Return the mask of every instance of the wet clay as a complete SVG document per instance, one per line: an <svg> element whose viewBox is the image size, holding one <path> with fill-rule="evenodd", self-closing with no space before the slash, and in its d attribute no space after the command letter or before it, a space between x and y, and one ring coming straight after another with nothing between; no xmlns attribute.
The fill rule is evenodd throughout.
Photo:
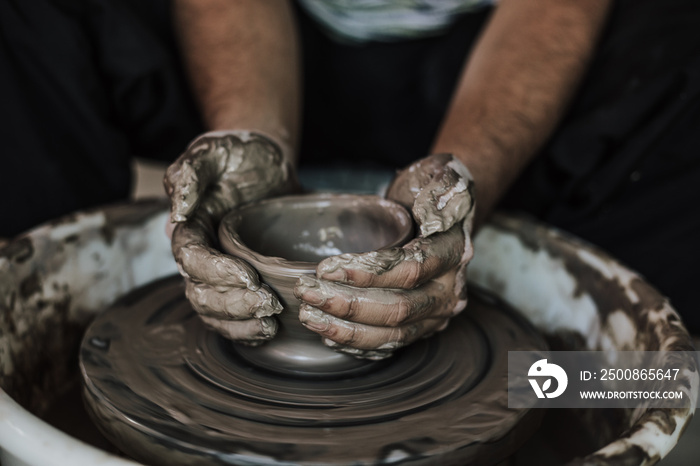
<svg viewBox="0 0 700 466"><path fill-rule="evenodd" d="M171 221L176 222L183 222L191 218L198 206L219 218L230 209L236 205L292 190L297 184L292 167L284 155L281 147L269 138L257 133L246 131L216 131L207 133L195 139L181 156L168 168L164 181L165 189L171 199Z"/></svg>
<svg viewBox="0 0 700 466"><path fill-rule="evenodd" d="M63 435L57 444L55 433L28 413L40 414L47 404L66 403L65 399L56 399L62 388L78 376L74 358L88 322L126 292L162 276L177 273L167 239L163 234L167 215L165 203L141 202L134 204L112 206L87 213L71 215L19 237L0 250L0 345L5 351L0 359L0 385L8 396L0 397L4 429L0 445L8 455L30 435L34 445L49 446L32 450L33 454L51 457L42 464L61 462L67 452L89 453L84 444ZM529 219L500 215L494 216L476 238L477 255L470 265L471 290L481 287L491 291L528 317L550 339L555 339L559 350L606 350L613 356L615 349L655 351L693 351L692 343L676 313L648 283L593 247ZM578 453L582 456L590 455L574 464L648 463L667 454L687 427L695 407L682 410L653 409L619 410L610 416L600 409L574 413L582 428L578 430L566 420L556 419L553 429L562 435L556 438L543 433L547 445L568 442L583 431L593 437L591 447ZM690 397L695 401L698 390L697 367L680 372ZM252 456L259 447L253 439L248 448L239 441L236 448ZM407 435L401 447L408 448L425 440ZM34 430L18 432L15 421L25 421ZM91 464L115 460L101 451ZM627 315L633 326L615 324L621 313ZM521 456L523 464L533 464L531 450ZM66 421L72 425L79 422L69 409ZM588 454L603 445L609 445L595 454ZM387 446L384 457L389 456L393 446ZM28 410L17 409L16 401ZM544 453L539 444L534 451ZM322 419L325 411L315 413ZM640 452L648 460L639 460ZM158 402L150 405L159 410Z"/></svg>
<svg viewBox="0 0 700 466"><path fill-rule="evenodd" d="M454 257L461 257L460 264L466 264L471 258L473 252L470 238L475 207L473 180L467 168L450 154L438 154L419 161L399 173L388 189L387 197L410 209L420 229L420 237L403 248L383 250L361 255L344 254L332 257L322 262L319 268L320 275L329 275L345 268L358 270L378 275L385 273L403 262L410 261L422 263L429 257L452 257L453 261L446 263L447 267L457 265ZM455 242L455 225L463 232L464 236ZM429 236L454 230L450 235Z"/></svg>
<svg viewBox="0 0 700 466"><path fill-rule="evenodd" d="M366 287L366 282L375 283L375 277L393 272L393 276L405 278L406 284L394 286L406 289L419 289L428 281L449 273L454 273L455 278L450 286L454 297L447 306L453 316L462 311L466 305L466 267L473 256L473 248L471 240L475 211L474 182L467 168L450 154L435 154L418 161L399 173L387 190L387 198L394 200L412 211L413 217L418 224L420 235L404 247L358 255L344 254L331 257L321 262L318 268L318 278ZM356 276L363 284L353 282ZM392 277L389 281L400 284ZM415 280L410 277L421 277Z"/></svg>
<svg viewBox="0 0 700 466"><path fill-rule="evenodd" d="M292 167L279 144L260 134L244 131L221 131L207 133L194 140L183 154L168 169L163 183L171 200L171 220L178 223L172 231L172 250L181 273L187 282L187 296L208 325L229 338L255 345L274 337L277 331L277 322L272 316L283 309L267 285L259 283L256 271L243 262L220 253L216 248L216 226L224 214L240 204L298 190L298 184Z"/></svg>
<svg viewBox="0 0 700 466"><path fill-rule="evenodd" d="M418 161L399 173L388 189L387 196L412 209L413 215L420 226L420 235L426 237L435 233L449 230L454 224L466 222L471 230L475 203L473 184L473 179L468 169L458 160L449 154L437 154Z"/></svg>
<svg viewBox="0 0 700 466"><path fill-rule="evenodd" d="M507 312L474 299L468 312L456 317L447 330L399 351L393 358L375 363L351 378L333 376L306 379L272 372L255 366L239 355L237 346L205 328L185 299L182 280L175 277L154 283L128 295L96 319L84 336L80 357L87 406L102 432L126 453L149 464L172 464L198 460L221 464L373 464L400 460L404 464L465 464L470 461L492 465L510 454L534 431L539 412L507 408L507 351L544 349L541 338L531 328Z"/></svg>
<svg viewBox="0 0 700 466"><path fill-rule="evenodd" d="M324 346L319 335L305 328L299 321L299 301L294 294L294 288L301 276L314 274L319 261L331 254L340 253L356 253L403 245L412 236L412 220L407 211L394 202L371 195L308 194L269 199L246 205L233 211L222 220L219 230L219 237L222 250L245 261L259 273L261 280L275 292L284 310L278 315L279 331L275 338L258 349L241 349L242 354L257 365L273 370L299 374L300 370L324 374L343 372L356 369L365 364L355 359L331 350Z"/></svg>

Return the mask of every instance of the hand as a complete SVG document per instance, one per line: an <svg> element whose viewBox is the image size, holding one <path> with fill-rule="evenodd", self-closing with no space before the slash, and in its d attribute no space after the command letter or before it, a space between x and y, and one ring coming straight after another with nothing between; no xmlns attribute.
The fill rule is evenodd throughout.
<svg viewBox="0 0 700 466"><path fill-rule="evenodd" d="M179 269L185 280L187 298L206 324L228 338L255 345L273 337L277 331L277 322L273 315L282 311L282 307L272 290L260 282L257 272L243 261L221 253L215 249L218 223L224 214L239 204L290 191L297 187L293 169L279 146L269 139L259 134L241 131L209 132L194 140L180 157L168 168L164 181L165 188L171 200L171 221L177 224L172 232L172 249Z"/></svg>
<svg viewBox="0 0 700 466"><path fill-rule="evenodd" d="M304 276L297 283L295 294L302 302L299 317L303 325L321 335L325 344L339 351L368 359L379 359L389 356L394 350L445 328L449 320L466 307L466 266L473 254L471 236L475 207L471 174L461 162L447 154L438 154L418 161L399 173L389 188L387 196L410 209L420 229L420 235L404 246L359 254L344 254L327 258L318 265L315 277Z"/></svg>

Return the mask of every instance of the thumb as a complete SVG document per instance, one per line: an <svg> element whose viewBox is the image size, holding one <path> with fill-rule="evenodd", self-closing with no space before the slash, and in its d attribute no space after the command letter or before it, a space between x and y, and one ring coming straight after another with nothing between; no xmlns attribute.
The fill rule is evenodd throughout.
<svg viewBox="0 0 700 466"><path fill-rule="evenodd" d="M474 199L474 185L473 180L467 168L456 159L453 158L437 172L417 191L412 208L413 215L419 226L421 236L426 237L438 232L446 231L456 224L461 222L473 214L475 204Z"/></svg>

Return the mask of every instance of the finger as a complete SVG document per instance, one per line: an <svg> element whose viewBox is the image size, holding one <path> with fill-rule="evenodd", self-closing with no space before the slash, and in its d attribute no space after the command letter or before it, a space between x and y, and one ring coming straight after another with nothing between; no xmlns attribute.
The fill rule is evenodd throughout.
<svg viewBox="0 0 700 466"><path fill-rule="evenodd" d="M464 233L460 226L455 226L446 232L433 235L428 238L417 238L400 248L392 248L361 254L343 254L327 258L320 262L316 270L317 277L326 280L349 284L359 287L377 287L411 289L458 266L464 255L465 242Z"/></svg>
<svg viewBox="0 0 700 466"><path fill-rule="evenodd" d="M474 184L468 171L461 163L453 159L435 176L424 186L420 190L416 196L412 209L413 215L420 227L421 236L429 236L435 233L446 231L459 222L461 223L474 209Z"/></svg>
<svg viewBox="0 0 700 466"><path fill-rule="evenodd" d="M277 320L273 317L266 317L259 319L252 319L240 321L232 321L222 320L207 316L200 316L203 322L211 329L219 333L228 339L254 346L258 345L274 337L278 330L278 325Z"/></svg>
<svg viewBox="0 0 700 466"><path fill-rule="evenodd" d="M280 313L283 308L274 294L267 286L263 285L257 290L236 287L218 290L204 283L196 283L186 279L186 295L195 310L202 315L229 320L241 320L265 317Z"/></svg>
<svg viewBox="0 0 700 466"><path fill-rule="evenodd" d="M241 202L245 202L290 190L297 186L293 168L284 155L283 149L277 143L262 135L245 131L221 131L208 133L193 141L182 156L168 168L164 181L166 191L171 199L171 219L175 222L186 221L199 206L219 216Z"/></svg>
<svg viewBox="0 0 700 466"><path fill-rule="evenodd" d="M198 204L200 193L203 189L199 181L198 177L191 164L191 161L178 160L167 168L164 180L164 185L166 192L170 198L171 204L171 222L184 222Z"/></svg>
<svg viewBox="0 0 700 466"><path fill-rule="evenodd" d="M359 349L374 350L394 350L412 343L425 335L431 334L444 326L448 318L427 319L397 327L388 327L374 326L351 322L338 318L306 304L300 305L299 317L300 321L305 327L338 344Z"/></svg>
<svg viewBox="0 0 700 466"><path fill-rule="evenodd" d="M387 188L387 198L397 201L406 207L410 209L414 203L415 197L422 187L428 184L432 178L436 176L443 170L445 165L454 158L450 154L443 153L439 154L434 154L417 161L406 168L400 171Z"/></svg>
<svg viewBox="0 0 700 466"><path fill-rule="evenodd" d="M165 189L171 200L171 221L176 222L182 222L186 220L198 205L201 197L207 186L213 180L215 170L210 167L211 161L205 155L212 152L212 139L206 136L195 139L175 162L168 167L164 179Z"/></svg>
<svg viewBox="0 0 700 466"><path fill-rule="evenodd" d="M387 197L400 203L411 210L420 227L421 235L428 236L437 232L446 231L469 216L474 209L474 198L472 177L468 170L460 161L449 154L435 154L418 161L399 173L392 182L387 191Z"/></svg>
<svg viewBox="0 0 700 466"><path fill-rule="evenodd" d="M331 315L348 321L376 326L396 327L427 318L450 317L454 315L457 299L453 292L453 279L433 280L414 290L406 290L375 288L358 288L317 279L309 276L301 276L294 290L295 296L304 302Z"/></svg>
<svg viewBox="0 0 700 466"><path fill-rule="evenodd" d="M210 242L206 228L200 226L191 220L183 224L178 224L173 232L172 249L175 259L184 275L194 281L206 283L214 287L245 287L251 290L257 290L261 285L256 271L244 261L222 253L212 248Z"/></svg>

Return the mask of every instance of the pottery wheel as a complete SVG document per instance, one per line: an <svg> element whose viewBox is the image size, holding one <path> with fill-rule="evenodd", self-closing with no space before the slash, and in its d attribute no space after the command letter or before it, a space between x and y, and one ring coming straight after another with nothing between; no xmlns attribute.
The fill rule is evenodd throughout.
<svg viewBox="0 0 700 466"><path fill-rule="evenodd" d="M239 347L205 328L186 300L180 276L161 280L128 294L94 321L84 336L80 356L86 404L99 429L126 454L150 464L356 464L465 464L468 460L490 465L508 456L531 434L540 415L535 411L507 409L507 351L544 349L542 340L529 326L507 311L473 298L465 311L452 321L447 330L403 349L387 360L359 365L356 374L294 375L255 366L239 354Z"/></svg>

